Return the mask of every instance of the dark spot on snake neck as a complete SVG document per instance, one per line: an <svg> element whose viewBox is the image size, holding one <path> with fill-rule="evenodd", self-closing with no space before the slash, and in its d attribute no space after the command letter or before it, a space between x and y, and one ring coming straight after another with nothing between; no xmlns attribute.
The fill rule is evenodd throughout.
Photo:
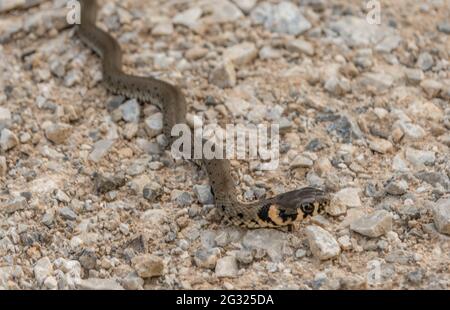
<svg viewBox="0 0 450 310"><path fill-rule="evenodd" d="M269 223L276 226L278 225L271 219L269 215L269 212L271 205L269 204L265 205L263 205L258 212L258 214L259 218L265 222Z"/></svg>
<svg viewBox="0 0 450 310"><path fill-rule="evenodd" d="M286 210L282 209L279 209L280 212L279 213L280 218L285 222L290 221L288 220L295 221L297 218L298 214L297 212L293 213L287 213Z"/></svg>

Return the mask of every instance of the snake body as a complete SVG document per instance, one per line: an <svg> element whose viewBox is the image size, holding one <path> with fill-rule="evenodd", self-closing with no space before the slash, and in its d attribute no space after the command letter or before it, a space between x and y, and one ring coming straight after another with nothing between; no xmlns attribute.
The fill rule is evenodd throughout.
<svg viewBox="0 0 450 310"><path fill-rule="evenodd" d="M102 59L103 80L108 90L113 93L155 104L161 109L163 116L163 131L169 142L173 142L171 135L171 129L176 124L186 124L186 102L182 92L178 87L156 78L130 75L123 72L122 67L122 52L119 43L108 33L96 26L96 18L98 7L95 0L81 0L81 22L77 29L77 33L83 42L94 50ZM281 194L268 199L264 199L249 203L238 201L238 191L231 173L230 161L223 159L202 159L202 163L207 171L215 201L215 205L222 211L226 222L236 225L252 228L288 226L307 217L325 212L325 208L329 203L329 197L324 191L311 187L307 187Z"/></svg>

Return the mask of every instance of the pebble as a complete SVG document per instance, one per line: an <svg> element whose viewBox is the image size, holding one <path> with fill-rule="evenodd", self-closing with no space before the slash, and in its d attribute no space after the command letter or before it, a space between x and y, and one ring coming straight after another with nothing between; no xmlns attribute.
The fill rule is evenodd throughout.
<svg viewBox="0 0 450 310"><path fill-rule="evenodd" d="M175 24L182 25L191 28L195 28L196 25L203 12L201 8L195 7L194 7L180 13L175 16L171 21Z"/></svg>
<svg viewBox="0 0 450 310"><path fill-rule="evenodd" d="M209 78L210 83L211 83L221 88L230 88L235 86L236 84L236 75L235 68L232 62L230 61L225 61L220 65L213 70Z"/></svg>
<svg viewBox="0 0 450 310"><path fill-rule="evenodd" d="M376 92L382 93L386 91L394 84L394 80L392 76L386 73L378 72L367 72L362 74L360 78L358 79L358 83L364 88L368 90L373 90Z"/></svg>
<svg viewBox="0 0 450 310"><path fill-rule="evenodd" d="M114 140L104 139L98 141L94 144L92 152L89 155L89 159L93 161L98 163L109 151L112 146L113 146L114 142Z"/></svg>
<svg viewBox="0 0 450 310"><path fill-rule="evenodd" d="M240 251L236 252L236 258L239 263L244 264L248 264L252 263L253 259L253 255L252 251L243 249L244 250L238 250Z"/></svg>
<svg viewBox="0 0 450 310"><path fill-rule="evenodd" d="M398 35L394 34L386 36L381 42L380 42L376 45L375 49L377 52L386 53L390 53L398 47L402 40L402 37Z"/></svg>
<svg viewBox="0 0 450 310"><path fill-rule="evenodd" d="M225 256L225 257L218 259L216 264L215 271L215 275L220 278L221 277L236 277L238 274L238 268L236 258L232 256Z"/></svg>
<svg viewBox="0 0 450 310"><path fill-rule="evenodd" d="M125 122L132 123L137 123L139 122L140 112L140 105L136 99L131 99L120 105L119 109L121 110L122 114L122 118Z"/></svg>
<svg viewBox="0 0 450 310"><path fill-rule="evenodd" d="M432 67L434 63L433 57L428 52L424 52L419 55L417 61L416 66L422 70L422 71L426 71L432 68Z"/></svg>
<svg viewBox="0 0 450 310"><path fill-rule="evenodd" d="M255 6L257 2L257 0L233 0L233 1L244 13L248 14Z"/></svg>
<svg viewBox="0 0 450 310"><path fill-rule="evenodd" d="M163 113L159 112L149 116L149 117L145 119L145 129L150 139L151 138L155 137L162 133L163 127Z"/></svg>
<svg viewBox="0 0 450 310"><path fill-rule="evenodd" d="M393 146L391 142L388 140L380 138L371 138L370 142L369 140L369 145L370 149L374 151L379 153L384 154L391 152L393 150Z"/></svg>
<svg viewBox="0 0 450 310"><path fill-rule="evenodd" d="M105 175L101 173L95 173L94 176L94 183L96 192L100 194L103 194L119 188L125 185L126 180L125 179L124 174L119 173L113 176L107 175Z"/></svg>
<svg viewBox="0 0 450 310"><path fill-rule="evenodd" d="M431 151L427 151L419 150L409 147L407 147L405 151L405 156L407 160L411 163L416 166L427 165L432 165L434 164L436 159L435 152Z"/></svg>
<svg viewBox="0 0 450 310"><path fill-rule="evenodd" d="M437 25L438 32L439 31L446 34L450 34L450 22L443 22Z"/></svg>
<svg viewBox="0 0 450 310"><path fill-rule="evenodd" d="M51 262L49 258L47 257L43 257L36 262L33 268L34 275L37 281L39 286L40 286L44 283L45 279L53 273L53 267Z"/></svg>
<svg viewBox="0 0 450 310"><path fill-rule="evenodd" d="M402 195L406 193L407 193L408 187L409 187L407 181L403 180L398 180L394 178L395 179L390 180L385 186L385 188L386 192L392 195Z"/></svg>
<svg viewBox="0 0 450 310"><path fill-rule="evenodd" d="M231 2L227 0L220 0L222 1L214 2L215 3L211 6L212 10L212 13L211 18L214 22L221 23L225 23L234 22L243 16L242 12L236 5Z"/></svg>
<svg viewBox="0 0 450 310"><path fill-rule="evenodd" d="M307 238L309 243L310 249L314 256L321 260L326 260L335 257L339 255L341 251L340 247L338 243L335 239L329 232L322 228L314 225L309 225L305 230Z"/></svg>
<svg viewBox="0 0 450 310"><path fill-rule="evenodd" d="M433 216L435 225L438 231L444 234L450 235L450 198L440 198L436 203L433 210Z"/></svg>
<svg viewBox="0 0 450 310"><path fill-rule="evenodd" d="M0 177L6 176L7 172L7 165L6 158L4 156L0 156Z"/></svg>
<svg viewBox="0 0 450 310"><path fill-rule="evenodd" d="M352 243L349 236L347 235L346 235L339 237L338 240L337 240L342 250L348 250L352 248Z"/></svg>
<svg viewBox="0 0 450 310"><path fill-rule="evenodd" d="M18 145L19 141L17 137L13 132L6 128L5 128L1 131L0 138L0 146L3 151L7 151L13 148L17 145Z"/></svg>
<svg viewBox="0 0 450 310"><path fill-rule="evenodd" d="M298 7L293 2L283 1L277 4L272 4L268 2L263 2L253 9L250 15L252 21L256 24L262 24L267 29L274 32L289 34L296 36L299 35L308 30L312 27L311 23L302 15Z"/></svg>
<svg viewBox="0 0 450 310"><path fill-rule="evenodd" d="M272 261L280 261L282 258L282 250L286 244L286 236L282 232L274 230L268 229L260 229L256 230L248 230L242 240L243 247L249 250L263 250L267 252Z"/></svg>
<svg viewBox="0 0 450 310"><path fill-rule="evenodd" d="M145 281L134 272L130 272L126 277L121 280L121 284L125 289L130 290L143 290L143 288Z"/></svg>
<svg viewBox="0 0 450 310"><path fill-rule="evenodd" d="M382 39L388 34L392 33L392 30L390 28L382 26L375 27L367 22L366 18L362 18L351 15L340 17L336 22L330 23L330 28L340 36L349 47L367 46L376 42L378 42Z"/></svg>
<svg viewBox="0 0 450 310"><path fill-rule="evenodd" d="M431 79L425 79L421 81L420 86L429 97L433 98L437 97L443 88L443 85L439 82L435 80Z"/></svg>
<svg viewBox="0 0 450 310"><path fill-rule="evenodd" d="M427 183L430 184L435 187L439 185L439 184L446 190L450 190L450 178L446 175L444 173L438 172L434 172L420 171L414 174L414 176L418 179Z"/></svg>
<svg viewBox="0 0 450 310"><path fill-rule="evenodd" d="M363 235L369 237L379 237L383 235L392 230L392 222L393 218L391 214L385 210L377 210L372 213L364 216L358 219L350 224L350 229Z"/></svg>
<svg viewBox="0 0 450 310"><path fill-rule="evenodd" d="M60 213L61 217L67 220L75 220L77 219L77 215L76 214L71 208L67 207L64 207L59 210L59 215Z"/></svg>
<svg viewBox="0 0 450 310"><path fill-rule="evenodd" d="M420 83L424 78L424 74L422 70L418 69L415 69L405 68L404 71L407 79L411 84L416 85Z"/></svg>
<svg viewBox="0 0 450 310"><path fill-rule="evenodd" d="M143 189L143 196L146 200L154 202L162 193L162 189L161 185L155 182L152 182L152 183L145 185Z"/></svg>
<svg viewBox="0 0 450 310"><path fill-rule="evenodd" d="M288 51L303 54L305 54L309 56L313 56L315 52L314 47L310 42L301 39L297 39L295 40L289 41L286 47Z"/></svg>
<svg viewBox="0 0 450 310"><path fill-rule="evenodd" d="M77 288L83 290L123 290L124 288L114 279L89 278L87 279L82 279L75 284L77 284Z"/></svg>
<svg viewBox="0 0 450 310"><path fill-rule="evenodd" d="M225 50L223 54L223 58L227 61L231 61L235 66L240 66L251 63L258 55L258 50L254 43L249 42L245 42L230 47Z"/></svg>
<svg viewBox="0 0 450 310"><path fill-rule="evenodd" d="M164 264L163 260L159 257L151 254L145 254L143 255L137 256L132 259L132 264L138 275L142 278L148 278L162 276L164 273Z"/></svg>
<svg viewBox="0 0 450 310"><path fill-rule="evenodd" d="M88 248L82 251L80 256L78 260L80 264L84 269L89 270L95 269L97 266L97 256L95 252L95 250ZM74 240L73 240L75 242L79 242Z"/></svg>
<svg viewBox="0 0 450 310"><path fill-rule="evenodd" d="M400 127L401 131L404 135L406 137L412 140L419 140L425 137L426 133L424 129L420 126L412 123L403 121L399 121L398 123ZM395 128L393 134L393 139L397 140L398 142L401 138L400 137L401 135L395 131L397 130ZM399 134L399 137L395 137L394 134Z"/></svg>
<svg viewBox="0 0 450 310"><path fill-rule="evenodd" d="M0 211L3 213L9 214L26 209L28 205L27 201L24 197L20 196L15 198L14 198L0 204Z"/></svg>
<svg viewBox="0 0 450 310"><path fill-rule="evenodd" d="M11 114L10 110L6 109L7 108L0 107L0 131L4 128L8 127L10 126L11 118Z"/></svg>
<svg viewBox="0 0 450 310"><path fill-rule="evenodd" d="M193 185L193 190L199 202L203 205L207 205L212 204L214 203L214 199L213 195L211 191L211 186L209 185Z"/></svg>
<svg viewBox="0 0 450 310"><path fill-rule="evenodd" d="M305 168L309 168L313 166L314 162L308 157L301 155L297 155L292 161L290 164L290 169Z"/></svg>
<svg viewBox="0 0 450 310"><path fill-rule="evenodd" d="M356 188L345 188L335 193L332 199L334 204L346 206L344 207L361 207L362 205L359 195L360 189Z"/></svg>
<svg viewBox="0 0 450 310"><path fill-rule="evenodd" d="M202 249L197 250L194 255L194 261L195 265L201 268L211 269L215 269L216 267L217 262L220 256L220 251L218 248L214 248L210 249L200 248Z"/></svg>
<svg viewBox="0 0 450 310"><path fill-rule="evenodd" d="M192 197L190 193L181 191L179 190L175 190L171 192L171 201L175 202L177 205L182 206L187 206L191 205L192 201Z"/></svg>
<svg viewBox="0 0 450 310"><path fill-rule="evenodd" d="M185 56L186 59L191 61L195 61L200 59L204 57L208 54L209 50L206 48L196 46L186 51Z"/></svg>
<svg viewBox="0 0 450 310"><path fill-rule="evenodd" d="M56 124L52 124L46 127L45 130L45 134L47 138L47 139L56 144L63 144L72 133L72 126L62 123L58 123Z"/></svg>
<svg viewBox="0 0 450 310"><path fill-rule="evenodd" d="M174 31L174 27L172 23L167 21L168 22L161 22L155 25L152 30L152 35L157 36L168 36L172 35Z"/></svg>
<svg viewBox="0 0 450 310"><path fill-rule="evenodd" d="M49 276L44 280L43 284L45 288L52 290L56 290L58 287L58 283L55 277L51 276Z"/></svg>

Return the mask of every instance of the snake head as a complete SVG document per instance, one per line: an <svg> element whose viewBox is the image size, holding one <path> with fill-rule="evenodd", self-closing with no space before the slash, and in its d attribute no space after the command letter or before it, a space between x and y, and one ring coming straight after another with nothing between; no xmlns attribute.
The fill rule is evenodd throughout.
<svg viewBox="0 0 450 310"><path fill-rule="evenodd" d="M275 202L279 207L287 212L291 211L292 212L301 212L304 218L308 216L313 216L325 213L330 200L329 196L322 190L316 188L310 187L305 187L300 189L289 192L284 193L274 197Z"/></svg>

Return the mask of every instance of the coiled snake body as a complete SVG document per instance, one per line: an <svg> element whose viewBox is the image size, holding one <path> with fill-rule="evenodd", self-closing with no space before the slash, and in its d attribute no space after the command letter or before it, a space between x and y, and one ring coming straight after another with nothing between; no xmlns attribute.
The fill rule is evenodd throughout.
<svg viewBox="0 0 450 310"><path fill-rule="evenodd" d="M97 4L95 0L81 0L81 23L78 27L77 32L83 42L93 49L102 59L103 79L108 89L114 93L156 104L161 110L163 114L163 132L172 143L171 130L175 124L186 124L186 104L184 96L179 88L166 82L150 77L143 77L125 74L122 69L122 53L119 43L109 34L96 26ZM324 212L329 200L328 195L320 189L308 187L281 194L271 198L249 203L240 202L237 198L237 190L230 169L230 162L225 159L201 159L209 178L216 205L223 213L225 220L237 225L251 228L287 226L306 217L315 215Z"/></svg>

